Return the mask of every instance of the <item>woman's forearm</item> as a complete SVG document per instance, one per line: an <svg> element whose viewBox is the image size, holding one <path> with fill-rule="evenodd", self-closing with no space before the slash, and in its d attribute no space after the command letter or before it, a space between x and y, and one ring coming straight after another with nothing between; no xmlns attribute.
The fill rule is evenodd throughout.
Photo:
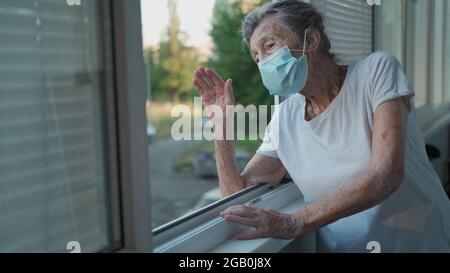
<svg viewBox="0 0 450 273"><path fill-rule="evenodd" d="M246 186L245 178L240 175L239 169L236 161L235 154L235 145L234 141L230 140L216 140L215 143L216 158L219 183L221 191L224 196L228 196L245 188Z"/></svg>
<svg viewBox="0 0 450 273"><path fill-rule="evenodd" d="M390 173L385 173L372 171L360 177L355 183L344 186L338 190L333 192L316 202L308 205L303 209L292 215L297 222L296 236L303 235L343 218L360 212L368 209L380 203L399 188L403 179L402 174Z"/></svg>

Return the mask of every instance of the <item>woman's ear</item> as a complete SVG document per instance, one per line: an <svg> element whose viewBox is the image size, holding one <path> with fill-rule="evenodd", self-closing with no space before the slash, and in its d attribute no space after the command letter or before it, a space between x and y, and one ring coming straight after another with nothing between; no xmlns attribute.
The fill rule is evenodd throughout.
<svg viewBox="0 0 450 273"><path fill-rule="evenodd" d="M320 43L321 41L321 37L319 31L315 29L310 29L307 35L308 35L309 38L307 38L307 51L314 51L319 48Z"/></svg>

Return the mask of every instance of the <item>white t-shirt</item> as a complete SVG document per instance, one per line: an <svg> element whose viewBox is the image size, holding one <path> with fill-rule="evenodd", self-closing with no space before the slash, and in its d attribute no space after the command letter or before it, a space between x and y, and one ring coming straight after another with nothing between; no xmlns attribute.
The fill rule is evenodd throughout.
<svg viewBox="0 0 450 273"><path fill-rule="evenodd" d="M368 252L368 242L375 241L381 245L381 252L450 252L450 203L444 192L439 178L433 169L427 158L424 141L417 124L413 99L414 91L403 72L400 64L394 56L383 52L375 52L366 58L349 65L346 79L340 92L325 111L310 121L304 121L305 97L297 93L280 104L267 128L265 138L257 153L268 156L279 158L290 175L302 192L307 202L314 202L344 185L352 183L362 174L368 171L371 161L372 132L374 113L378 106L385 101L404 96L411 101L412 110L409 114L407 129L405 163L405 180L401 187L384 202L370 209L339 220L317 231L317 243L318 251L333 252Z"/></svg>

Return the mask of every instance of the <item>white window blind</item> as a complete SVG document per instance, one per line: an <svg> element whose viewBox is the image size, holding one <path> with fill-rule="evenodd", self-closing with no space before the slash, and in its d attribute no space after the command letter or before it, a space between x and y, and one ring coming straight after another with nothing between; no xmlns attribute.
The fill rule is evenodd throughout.
<svg viewBox="0 0 450 273"><path fill-rule="evenodd" d="M111 77L105 72L110 61L103 52L110 52L107 41L103 44L104 34L102 19L102 2L97 0L81 1L82 6L69 6L65 0L1 0L0 5L0 252L69 252L66 248L68 241L79 241L83 252L98 251L112 246L116 237L112 227L118 224L110 208L115 178L107 175L109 168L106 152L110 153L105 136L108 123L104 114L109 108L105 106L112 91Z"/></svg>
<svg viewBox="0 0 450 273"><path fill-rule="evenodd" d="M337 59L340 63L348 64L349 62L363 58L369 55L373 50L373 19L372 6L368 5L366 0L310 0L309 2L315 6L324 16L326 32L330 38L332 46L331 51L336 55Z"/></svg>

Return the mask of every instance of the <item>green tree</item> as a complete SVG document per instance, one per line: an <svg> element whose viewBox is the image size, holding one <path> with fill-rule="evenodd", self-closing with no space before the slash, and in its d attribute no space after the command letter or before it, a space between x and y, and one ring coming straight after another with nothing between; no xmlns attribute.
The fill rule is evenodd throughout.
<svg viewBox="0 0 450 273"><path fill-rule="evenodd" d="M210 34L214 44L213 57L208 61L207 66L211 67L225 78L232 78L235 91L236 102L244 105L251 104L264 104L269 105L273 104L273 97L269 96L262 83L258 68L251 58L248 48L242 42L241 25L244 18L248 11L268 1L269 0L216 0L214 11L214 18Z"/></svg>
<svg viewBox="0 0 450 273"><path fill-rule="evenodd" d="M157 48L150 48L146 50L146 56L148 65L150 69L152 93L152 97L157 100L173 100L178 103L181 100L186 99L194 94L194 89L191 82L192 78L192 73L199 64L199 57L196 49L185 45L185 41L189 38L186 34L180 30L180 20L176 11L177 3L175 0L168 1L169 15L169 23L166 32Z"/></svg>
<svg viewBox="0 0 450 273"><path fill-rule="evenodd" d="M149 47L144 50L144 58L147 70L147 83L149 86L149 88L147 96L149 100L159 99L165 100L169 97L163 97L164 93L161 85L161 80L167 77L167 72L161 66L159 62L159 50L160 49L156 48Z"/></svg>

